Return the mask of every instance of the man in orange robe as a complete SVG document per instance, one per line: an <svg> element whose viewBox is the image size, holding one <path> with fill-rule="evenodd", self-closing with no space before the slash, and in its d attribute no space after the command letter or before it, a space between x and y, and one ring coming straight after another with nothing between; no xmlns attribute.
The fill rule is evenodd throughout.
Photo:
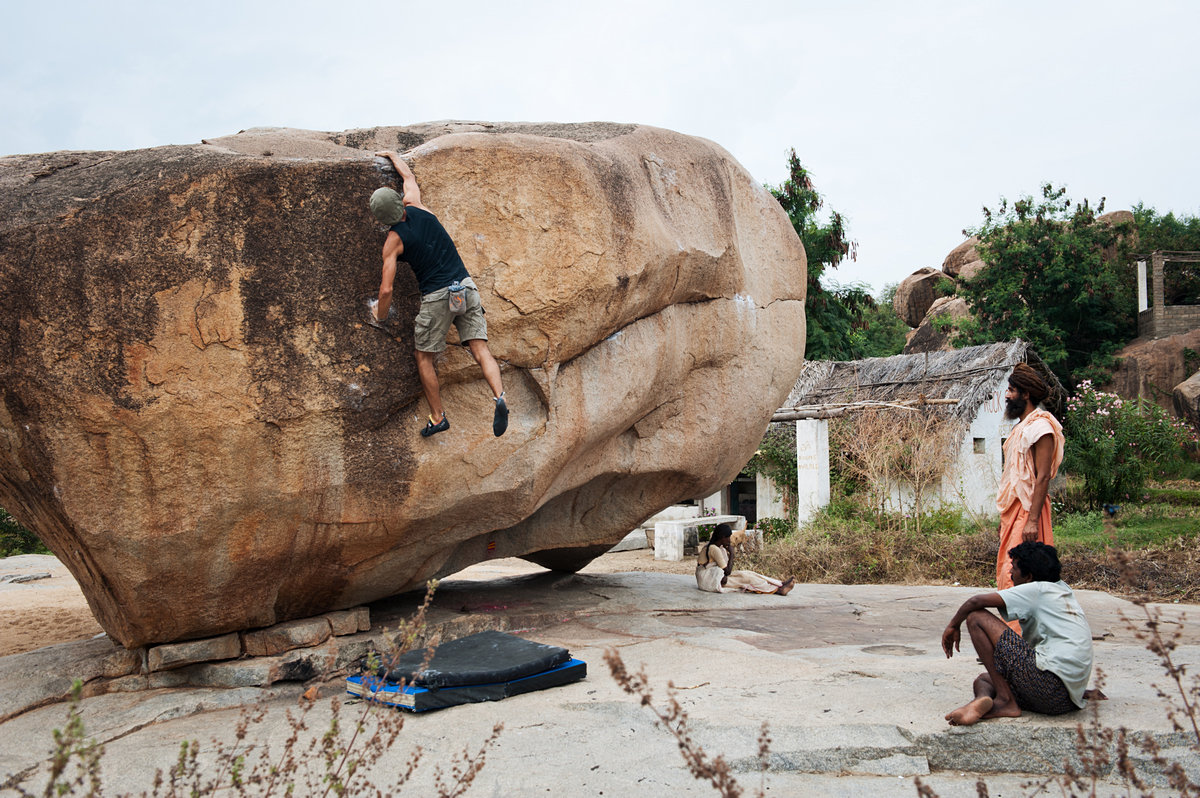
<svg viewBox="0 0 1200 798"><path fill-rule="evenodd" d="M1001 514L999 550L996 575L997 590L1013 588L1012 565L1007 551L1023 542L1039 542L1053 546L1048 488L1062 461L1065 442L1061 425L1053 415L1039 406L1049 393L1048 386L1035 369L1021 362L1013 369L1005 395L1005 418L1019 419L1004 444L1004 465L997 496L997 506ZM1014 620L1008 624L1019 634L1021 625Z"/></svg>

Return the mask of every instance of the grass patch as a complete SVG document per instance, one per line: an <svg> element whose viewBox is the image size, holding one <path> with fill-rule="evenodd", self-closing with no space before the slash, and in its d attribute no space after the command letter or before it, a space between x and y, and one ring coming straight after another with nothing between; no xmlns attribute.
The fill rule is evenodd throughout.
<svg viewBox="0 0 1200 798"><path fill-rule="evenodd" d="M807 526L779 540L767 543L761 551L740 557L738 566L783 577L792 576L801 582L845 584L960 582L977 585L980 573L994 572L997 543L994 530L988 530L955 511L940 510L926 514L917 533L914 519L888 515L880 524L860 505L844 498L820 513Z"/></svg>
<svg viewBox="0 0 1200 798"><path fill-rule="evenodd" d="M1146 496L1150 502L1164 503L1174 505L1200 507L1200 490L1168 487L1146 489Z"/></svg>
<svg viewBox="0 0 1200 798"><path fill-rule="evenodd" d="M1114 519L1099 511L1066 514L1054 517L1053 526L1056 546L1065 554L1087 551L1103 551L1109 548L1128 550L1169 546L1180 540L1194 539L1200 536L1200 508L1159 503L1148 503L1140 505L1123 505Z"/></svg>

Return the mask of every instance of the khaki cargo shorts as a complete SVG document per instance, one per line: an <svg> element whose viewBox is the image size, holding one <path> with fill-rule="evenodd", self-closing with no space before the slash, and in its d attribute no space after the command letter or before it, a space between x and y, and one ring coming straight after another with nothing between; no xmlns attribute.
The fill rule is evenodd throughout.
<svg viewBox="0 0 1200 798"><path fill-rule="evenodd" d="M423 295L420 309L415 320L415 347L418 351L436 353L444 351L447 345L446 337L452 322L457 329L460 340L464 343L470 340L487 340L487 327L479 293L472 279L468 277L460 282L468 288L466 294L466 309L461 315L455 316L450 312L448 304L449 289L445 288Z"/></svg>

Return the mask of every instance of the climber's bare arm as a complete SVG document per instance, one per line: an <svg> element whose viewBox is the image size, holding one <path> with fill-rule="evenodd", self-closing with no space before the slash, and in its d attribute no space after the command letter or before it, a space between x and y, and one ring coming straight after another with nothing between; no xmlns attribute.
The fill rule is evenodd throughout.
<svg viewBox="0 0 1200 798"><path fill-rule="evenodd" d="M403 253L403 243L399 235L393 231L389 231L383 247L383 258L382 275L375 315L377 320L382 322L388 318L392 298L393 286L397 265L398 256Z"/></svg>
<svg viewBox="0 0 1200 798"><path fill-rule="evenodd" d="M421 193L414 174L408 164L393 151L381 151L376 155L388 158L397 172L403 178L403 201L405 206L414 206L424 210L428 210L421 202Z"/></svg>

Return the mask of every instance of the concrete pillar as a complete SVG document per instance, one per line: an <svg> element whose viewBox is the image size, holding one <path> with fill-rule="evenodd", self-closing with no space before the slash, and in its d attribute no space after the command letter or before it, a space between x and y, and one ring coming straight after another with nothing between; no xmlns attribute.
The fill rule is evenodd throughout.
<svg viewBox="0 0 1200 798"><path fill-rule="evenodd" d="M1137 261L1138 301L1138 308L1139 312L1144 311L1149 309L1149 298L1147 288L1147 282L1148 278L1146 261Z"/></svg>
<svg viewBox="0 0 1200 798"><path fill-rule="evenodd" d="M828 505L830 498L828 422L824 419L804 419L796 421L796 439L798 483L797 499L798 511L797 525L807 524L819 509Z"/></svg>
<svg viewBox="0 0 1200 798"><path fill-rule="evenodd" d="M1165 324L1166 311L1165 304L1164 265L1165 259L1160 252L1154 252L1151 257L1151 299L1153 314L1153 321L1151 333L1151 337L1156 339L1166 337Z"/></svg>
<svg viewBox="0 0 1200 798"><path fill-rule="evenodd" d="M1165 305L1164 269L1165 261L1165 257L1159 252L1154 252L1152 256L1152 299L1153 305L1156 310L1161 310Z"/></svg>
<svg viewBox="0 0 1200 798"><path fill-rule="evenodd" d="M756 476L756 506L758 519L768 518L784 518L783 496L782 492L775 483L759 472Z"/></svg>

